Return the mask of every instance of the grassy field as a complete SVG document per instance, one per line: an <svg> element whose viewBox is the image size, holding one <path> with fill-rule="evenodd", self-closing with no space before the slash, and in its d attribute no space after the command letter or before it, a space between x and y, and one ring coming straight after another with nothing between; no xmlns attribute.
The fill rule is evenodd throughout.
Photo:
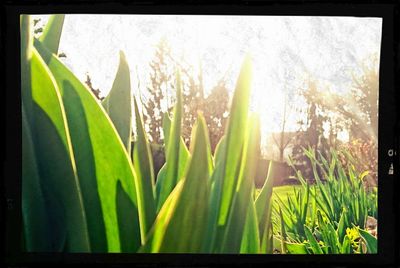
<svg viewBox="0 0 400 268"><path fill-rule="evenodd" d="M284 186L278 186L273 188L273 194L272 196L273 200L276 200L278 195L284 201L286 200L288 195L292 195L294 191L293 192L293 188L297 188L295 189L299 190L303 189L301 185L286 185ZM261 190L262 189L255 189L255 196L256 198Z"/></svg>

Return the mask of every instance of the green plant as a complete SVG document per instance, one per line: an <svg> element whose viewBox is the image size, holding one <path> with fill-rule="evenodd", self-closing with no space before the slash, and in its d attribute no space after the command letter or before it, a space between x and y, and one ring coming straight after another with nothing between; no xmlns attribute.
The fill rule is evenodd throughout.
<svg viewBox="0 0 400 268"><path fill-rule="evenodd" d="M129 66L121 52L120 64L112 89L101 105L90 90L75 77L56 56L64 18L63 14L51 17L41 39L33 39L29 27L29 16L21 16L22 115L23 119L23 194L22 198L24 244L27 251L106 252L164 252L257 253L269 251L271 238L270 210L271 178L267 180L257 199L253 198L255 165L260 141L260 129L258 116L253 114L248 117L251 71L250 57L245 59L239 76L232 103L229 120L224 137L218 144L214 156L211 151L207 128L203 116L199 114L192 132L192 142L188 151L181 137L182 102L179 70L176 79L177 96L172 118L165 114L163 126L166 162L158 174L154 174L149 141L146 136L136 100L134 98L134 111L136 122L136 139L131 159L130 153L131 89L129 78Z"/></svg>
<svg viewBox="0 0 400 268"><path fill-rule="evenodd" d="M330 162L320 155L321 161L317 160L314 149L303 150L310 160L316 181L315 185L308 184L300 171L295 170L302 186L302 190L293 189L293 193L287 197L286 203L278 196L279 205L275 210L275 219L281 219L276 221L275 225L280 226L281 232L276 234L283 242L289 253L300 253L307 249L307 252L318 253L360 253L359 241L361 237L365 240L369 253L376 253L376 238L372 239L369 233L365 231L367 216L377 216L377 198L376 191L368 191L363 186L363 180L367 173L356 174L354 166L350 163L344 168L339 160L336 152L332 149ZM353 228L364 235L357 237L357 241L346 231ZM317 167L324 176L324 181L320 177Z"/></svg>

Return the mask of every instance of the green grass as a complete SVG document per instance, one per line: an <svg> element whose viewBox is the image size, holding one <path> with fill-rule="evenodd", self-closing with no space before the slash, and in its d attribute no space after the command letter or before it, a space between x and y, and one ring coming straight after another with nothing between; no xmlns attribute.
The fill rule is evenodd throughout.
<svg viewBox="0 0 400 268"><path fill-rule="evenodd" d="M286 186L282 186L274 187L273 190L273 196L272 194L273 199L276 199L278 195L282 200L286 200L288 195L293 195L293 189L302 190L302 186L300 185L284 185Z"/></svg>
<svg viewBox="0 0 400 268"><path fill-rule="evenodd" d="M273 187L272 200L273 198L274 202L277 202L278 195L283 201L286 201L288 197L288 195L290 196L294 194L293 189L294 188L296 188L298 190L302 190L302 186L300 185L285 185L283 186L279 186ZM254 195L256 199L261 191L261 189L260 188L256 188L254 191Z"/></svg>

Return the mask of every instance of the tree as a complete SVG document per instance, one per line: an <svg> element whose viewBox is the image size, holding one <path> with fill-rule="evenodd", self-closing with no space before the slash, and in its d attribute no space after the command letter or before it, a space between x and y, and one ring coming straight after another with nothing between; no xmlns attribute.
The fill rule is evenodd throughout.
<svg viewBox="0 0 400 268"><path fill-rule="evenodd" d="M279 162L284 162L284 153L287 148L292 141L296 136L291 133L286 132L286 126L289 114L288 107L289 105L287 95L285 92L284 97L284 102L283 109L282 118L280 126L281 126L281 131L278 133L272 133L272 139L279 151Z"/></svg>
<svg viewBox="0 0 400 268"><path fill-rule="evenodd" d="M376 141L378 133L378 94L379 84L378 61L377 55L372 55L363 62L361 64L361 75L352 74L353 84L351 91L352 100L356 103L361 114L358 117L354 112L350 118L354 118L353 127L351 131L352 136L365 139L372 136L372 138ZM359 131L358 129L362 130L361 136L357 134ZM341 108L342 113L345 112L343 108Z"/></svg>
<svg viewBox="0 0 400 268"><path fill-rule="evenodd" d="M308 85L302 92L302 94L307 104L306 107L306 113L307 117L305 122L300 122L300 128L296 136L292 152L292 159L297 170L301 170L305 178L307 178L310 182L315 180L310 159L304 154L304 149L310 149L320 152L316 154L317 160L320 153L324 158L328 159L329 151L329 145L327 140L324 136L324 123L328 119L323 108L316 100L318 89L315 81L309 80Z"/></svg>
<svg viewBox="0 0 400 268"><path fill-rule="evenodd" d="M222 78L218 81L217 85L213 88L210 95L205 99L204 108L204 116L206 120L210 135L211 150L214 152L216 146L223 135L225 130L228 119L229 113L229 109L228 105L229 99L229 94L226 85L226 80Z"/></svg>
<svg viewBox="0 0 400 268"><path fill-rule="evenodd" d="M147 94L143 101L144 107L144 120L150 139L152 143L163 144L162 133L162 114L166 112L171 112L174 104L175 94L175 73L178 68L181 73L183 100L182 136L187 146L189 146L192 128L200 111L204 114L209 130L211 146L213 151L223 134L228 116L228 105L229 95L226 86L226 82L225 78L221 78L212 90L210 96L204 97L203 75L202 68L200 63L198 72L195 71L192 64L186 61L184 57L178 57L172 54L172 50L166 39L161 39L157 46L154 58L150 64L151 70L150 78L152 83L147 89Z"/></svg>
<svg viewBox="0 0 400 268"><path fill-rule="evenodd" d="M346 129L349 133L349 147L356 162L354 164L358 172L369 170L369 174L367 178L369 185L376 185L377 181L377 148L378 114L378 99L379 79L377 55L371 55L361 63L358 74L353 71L352 78L352 84L350 90L346 95L342 95L326 90L316 90L306 91L306 99L311 100L314 106L321 111L322 109L324 118L315 117L315 124L319 120L323 123L328 123L330 132L329 139L323 139L319 142L327 147L332 147L340 149L344 146L338 142L336 137L338 131ZM316 129L320 128L320 123L307 130L307 134L313 139L321 133L311 131L312 128ZM300 146L296 146L298 157L300 159ZM360 150L357 146L351 144L358 144L365 149ZM309 115L314 114L311 109ZM308 143L302 142L303 146Z"/></svg>
<svg viewBox="0 0 400 268"><path fill-rule="evenodd" d="M208 127L212 152L214 152L216 145L222 137L226 126L227 118L229 114L228 106L229 98L229 94L227 89L225 76L218 80L217 84L213 88L209 96L205 97L204 92L202 67L200 63L198 75L195 73L192 65L186 62L182 57L181 59L177 64L182 73L183 101L183 110L184 108L182 135L187 147L190 144L191 132L193 126L198 116L198 112L202 112L205 118Z"/></svg>
<svg viewBox="0 0 400 268"><path fill-rule="evenodd" d="M163 143L162 130L162 114L168 111L171 106L168 89L175 89L173 65L175 65L171 57L171 49L165 38L162 38L157 45L154 58L150 63L151 72L150 75L151 84L147 87L148 93L143 102L143 119L149 138L152 143L161 144Z"/></svg>
<svg viewBox="0 0 400 268"><path fill-rule="evenodd" d="M377 59L377 55L372 55L360 64L359 75L353 72L352 77L352 83L350 92L346 95L341 95L331 92L328 94L322 91L315 91L314 102L337 116L341 116L342 121L346 121L346 127L349 128L350 139L361 139L365 141L374 140L372 141L377 142L378 121L378 99L379 77Z"/></svg>

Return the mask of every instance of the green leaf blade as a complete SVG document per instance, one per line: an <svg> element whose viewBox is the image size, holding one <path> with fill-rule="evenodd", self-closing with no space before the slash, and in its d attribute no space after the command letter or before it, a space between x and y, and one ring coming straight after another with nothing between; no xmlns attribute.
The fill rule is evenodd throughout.
<svg viewBox="0 0 400 268"><path fill-rule="evenodd" d="M65 17L66 16L62 14L58 14L56 15L51 15L43 32L39 39L40 42L52 53L57 55L63 26Z"/></svg>
<svg viewBox="0 0 400 268"><path fill-rule="evenodd" d="M233 197L232 204L230 204L230 209L229 216L222 246L222 252L227 253L238 253L240 250L240 245L243 234L247 212L249 208L249 203L253 203L252 193L254 190L254 181L257 159L258 161L258 150L260 143L260 125L258 116L254 116L250 117L248 125L246 129L246 136L243 151L239 175L237 188Z"/></svg>
<svg viewBox="0 0 400 268"><path fill-rule="evenodd" d="M208 167L212 159L207 156L211 155L211 151L206 124L204 118L200 115L197 122L193 128L192 133L192 138L191 155L185 177L183 181L182 191L177 201L176 208L166 229L165 235L159 252L172 253L197 253L201 252L207 220L208 210L208 204L204 202L199 202L199 200L208 200L209 190L209 174ZM180 239L176 240L176 233L180 233Z"/></svg>
<svg viewBox="0 0 400 268"><path fill-rule="evenodd" d="M120 50L120 60L118 69L111 89L108 95L102 102L103 107L104 107L111 119L129 155L130 155L131 146L132 126L132 105L130 77L130 72L128 64L124 53Z"/></svg>
<svg viewBox="0 0 400 268"><path fill-rule="evenodd" d="M312 252L315 254L323 254L323 252L320 246L315 238L311 232L311 231L306 225L305 227L305 234L310 244Z"/></svg>
<svg viewBox="0 0 400 268"><path fill-rule="evenodd" d="M134 99L135 114L137 134L137 140L134 148L133 157L133 163L137 178L137 185L136 183L137 190L139 214L140 215L141 235L142 242L144 243L146 235L153 223L156 216L156 207L154 191L154 176L153 161L149 143L146 137L146 134L143 125L141 115L139 112L136 99Z"/></svg>
<svg viewBox="0 0 400 268"><path fill-rule="evenodd" d="M52 212L49 212L53 218L54 228L65 228L68 250L74 252L86 252L90 251L90 246L88 237L86 217L83 205L80 186L78 180L74 156L64 107L55 82L53 77L37 51L33 48L31 62L31 83L33 106L31 112L35 123L32 130L33 134L36 154L45 197L52 208ZM62 236L56 242L59 249L64 248Z"/></svg>
<svg viewBox="0 0 400 268"><path fill-rule="evenodd" d="M157 201L157 210L159 210L176 184L180 179L178 176L178 170L180 159L179 160L180 152L180 138L182 118L182 97L181 80L179 72L177 72L177 102L174 109L173 119L171 125L170 133L171 134L167 135L168 139L166 146L166 164L165 177L162 184L160 186L160 194Z"/></svg>
<svg viewBox="0 0 400 268"><path fill-rule="evenodd" d="M230 117L227 125L226 138L225 163L224 164L224 177L222 194L218 221L219 225L225 225L228 217L229 209L237 183L236 175L238 164L240 160L242 147L245 138L243 129L245 129L247 122L248 109L250 96L250 89L252 68L250 56L247 56L244 61L238 78L230 112Z"/></svg>
<svg viewBox="0 0 400 268"><path fill-rule="evenodd" d="M367 253L374 254L378 253L377 252L377 238L373 236L365 230L358 228L358 231L360 235L365 243L367 248Z"/></svg>

